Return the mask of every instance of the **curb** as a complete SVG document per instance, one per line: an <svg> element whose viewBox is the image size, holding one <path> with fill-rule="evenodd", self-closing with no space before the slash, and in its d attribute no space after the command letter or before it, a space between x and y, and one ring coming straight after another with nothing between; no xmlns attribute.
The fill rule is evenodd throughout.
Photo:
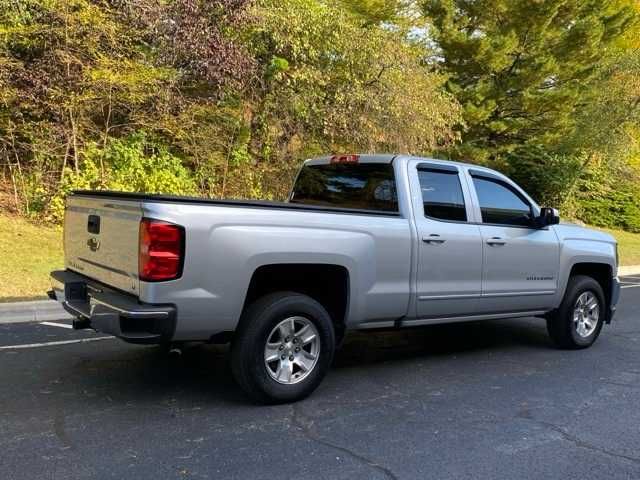
<svg viewBox="0 0 640 480"><path fill-rule="evenodd" d="M35 322L57 320L68 320L74 318L67 313L59 303L52 300L42 300L40 301L34 301L7 303L0 303L0 324Z"/></svg>
<svg viewBox="0 0 640 480"><path fill-rule="evenodd" d="M640 276L640 265L635 265L631 266L619 266L618 269L618 276L627 276L636 275Z"/></svg>

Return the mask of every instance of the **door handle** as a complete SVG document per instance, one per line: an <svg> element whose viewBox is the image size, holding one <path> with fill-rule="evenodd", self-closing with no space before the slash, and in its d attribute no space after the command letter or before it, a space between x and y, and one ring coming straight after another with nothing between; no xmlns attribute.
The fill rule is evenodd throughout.
<svg viewBox="0 0 640 480"><path fill-rule="evenodd" d="M491 237L493 238L487 240L486 243L491 246L502 246L506 244L506 241L500 237Z"/></svg>
<svg viewBox="0 0 640 480"><path fill-rule="evenodd" d="M432 234L427 237L422 238L423 242L431 244L441 244L445 242L447 240L440 238L440 235L436 234Z"/></svg>

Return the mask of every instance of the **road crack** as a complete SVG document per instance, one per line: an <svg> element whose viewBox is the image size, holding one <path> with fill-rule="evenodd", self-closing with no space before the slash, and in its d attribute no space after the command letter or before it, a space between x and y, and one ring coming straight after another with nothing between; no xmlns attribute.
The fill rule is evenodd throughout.
<svg viewBox="0 0 640 480"><path fill-rule="evenodd" d="M298 404L294 404L292 408L291 424L295 427L302 433L304 437L316 443L343 453L362 464L367 466L375 470L392 480L398 480L398 478L391 470L356 452L348 448L331 442L320 437L316 431L314 421L306 417L300 410Z"/></svg>
<svg viewBox="0 0 640 480"><path fill-rule="evenodd" d="M612 457L632 462L636 464L640 464L640 458L630 456L614 452L587 442L568 432L562 427L553 423L536 419L525 413L521 413L516 417L526 420L557 432L562 438L564 440L580 448L600 453Z"/></svg>

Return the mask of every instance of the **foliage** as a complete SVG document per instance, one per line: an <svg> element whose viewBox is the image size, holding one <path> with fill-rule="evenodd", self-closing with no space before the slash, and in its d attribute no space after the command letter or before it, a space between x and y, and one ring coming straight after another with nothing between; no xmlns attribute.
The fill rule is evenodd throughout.
<svg viewBox="0 0 640 480"><path fill-rule="evenodd" d="M583 157L550 153L541 146L537 145L528 145L519 148L505 156L505 166L501 169L515 181L520 184L528 186L527 191L539 204L547 206L559 206L564 205L568 197L572 195L573 188L583 172L583 168L589 160Z"/></svg>
<svg viewBox="0 0 640 480"><path fill-rule="evenodd" d="M478 161L488 162L524 144L531 143L554 147L576 128L576 115L588 98L590 83L598 73L598 66L604 55L638 18L629 2L610 0L544 0L533 2L526 0L481 0L472 2L463 0L424 0L423 11L433 19L433 35L439 45L443 68L452 75L449 87L463 105L466 127L462 133L463 143L454 150L453 155L469 157Z"/></svg>
<svg viewBox="0 0 640 480"><path fill-rule="evenodd" d="M17 0L9 2L5 0L0 11L0 18L3 34L0 38L0 63L4 66L0 80L3 102L0 106L0 158L14 180L19 177L37 177L40 187L52 194L64 178L68 166L78 173L83 152L91 142L106 143L111 136L128 134L144 123L146 117L155 115L164 108L174 79L174 74L166 68L150 65L136 43L137 35L108 4L90 2L86 0ZM32 191L25 187L22 192L26 209L30 213Z"/></svg>
<svg viewBox="0 0 640 480"><path fill-rule="evenodd" d="M143 135L137 134L121 140L112 140L103 148L94 143L87 145L78 171L68 170L57 193L53 198L47 210L50 219L60 221L64 213L64 196L74 190L105 190L157 193L171 193L185 195L194 195L197 191L196 184L191 172L183 165L180 159L167 151L164 147L155 145Z"/></svg>
<svg viewBox="0 0 640 480"><path fill-rule="evenodd" d="M46 209L48 199L59 196L67 187L66 177L70 171L82 177L81 169L91 162L96 148L106 151L112 139L125 138L140 131L155 132L156 141L162 142L162 133L170 135L162 121L182 112L193 103L207 104L208 99L219 97L224 88L241 80L251 59L242 57L242 48L222 36L219 30L227 19L229 27L242 24L235 14L244 8L242 1L216 2L215 12L212 3L183 0L172 2L146 2L142 0L99 2L84 0L2 0L0 8L0 155L4 174L16 187L16 195L27 214L41 215ZM95 159L101 178L108 176L105 160L101 157ZM206 44L195 50L188 42L199 43L205 26L208 35ZM122 178L122 188L143 188L139 183L126 184L127 178ZM111 161L108 168L118 168L118 162ZM165 149L170 148L172 141L164 140ZM173 34L180 39L168 45ZM166 178L163 187L170 186Z"/></svg>
<svg viewBox="0 0 640 480"><path fill-rule="evenodd" d="M154 0L140 0L138 8L143 7L148 12L144 18L147 32L146 40L157 48L158 61L178 69L184 74L184 80L198 87L200 95L211 96L219 95L223 87L239 87L252 77L253 61L246 53L244 47L231 39L227 33L244 25L246 8L249 0L175 0L165 3Z"/></svg>
<svg viewBox="0 0 640 480"><path fill-rule="evenodd" d="M251 30L249 39L251 50L262 66L262 76L259 86L260 99L255 110L252 128L260 137L253 151L262 150L263 155L289 156L294 150L304 156L322 151L374 151L429 152L439 145L449 144L455 139L451 131L452 124L458 120L458 108L452 98L442 91L443 77L424 68L422 60L427 50L423 43L409 41L406 31L372 26L365 31L356 17L348 11L316 0L261 0L253 13L261 21Z"/></svg>
<svg viewBox="0 0 640 480"><path fill-rule="evenodd" d="M341 0L342 4L361 19L364 25L376 25L384 22L388 23L397 21L402 14L402 12L408 8L410 2L403 0Z"/></svg>
<svg viewBox="0 0 640 480"><path fill-rule="evenodd" d="M575 198L571 209L575 212L575 217L597 226L612 228L622 228L631 232L640 232L640 172L627 168L625 173L613 173L603 159L594 158L577 183L574 190Z"/></svg>
<svg viewBox="0 0 640 480"><path fill-rule="evenodd" d="M566 150L585 149L606 155L616 169L636 158L640 158L640 85L640 41L638 47L620 52L605 60L594 80L595 88L590 89L584 97L583 102L576 114L574 132L561 140L561 149ZM640 38L640 29L637 34Z"/></svg>

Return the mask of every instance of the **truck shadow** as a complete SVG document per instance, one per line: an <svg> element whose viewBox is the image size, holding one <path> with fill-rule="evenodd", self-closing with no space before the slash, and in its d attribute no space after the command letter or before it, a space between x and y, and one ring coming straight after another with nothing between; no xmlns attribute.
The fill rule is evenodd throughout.
<svg viewBox="0 0 640 480"><path fill-rule="evenodd" d="M521 353L547 351L553 348L546 332L544 321L537 319L447 324L399 330L361 332L357 331L349 333L342 347L338 350L329 376L340 381L340 376L363 373L383 376L385 369L400 369L437 362L455 369L459 358L464 356L469 362L485 361L488 356L514 362ZM206 391L224 401L247 403L246 399L235 384L230 372L228 346L210 345L196 345L185 348L181 356L169 356L157 348L151 358L147 380L201 392Z"/></svg>
<svg viewBox="0 0 640 480"><path fill-rule="evenodd" d="M409 360L413 358L426 359L430 357L440 357L482 351L504 352L522 348L527 349L547 349L552 348L543 319L514 319L508 320L454 323L395 330L370 332L356 331L348 334L342 347L337 354L334 368L399 360Z"/></svg>
<svg viewBox="0 0 640 480"><path fill-rule="evenodd" d="M83 354L82 358L66 376L66 386L72 390L92 392L91 397L84 400L99 406L109 398L109 404L128 404L134 402L139 406L165 404L167 408L189 405L208 405L208 408L252 405L235 384L230 372L228 346L197 344L185 347L181 355L170 355L160 347L140 347L114 342L109 347ZM496 360L493 369L503 361L514 363L521 354L551 349L542 320L527 320L463 323L421 327L403 330L350 333L337 353L327 381L337 386L347 379L370 377L384 382L402 370L420 368L446 368L454 372L458 370L464 371L466 365L483 362L490 357ZM462 356L466 359L465 364L457 363Z"/></svg>

